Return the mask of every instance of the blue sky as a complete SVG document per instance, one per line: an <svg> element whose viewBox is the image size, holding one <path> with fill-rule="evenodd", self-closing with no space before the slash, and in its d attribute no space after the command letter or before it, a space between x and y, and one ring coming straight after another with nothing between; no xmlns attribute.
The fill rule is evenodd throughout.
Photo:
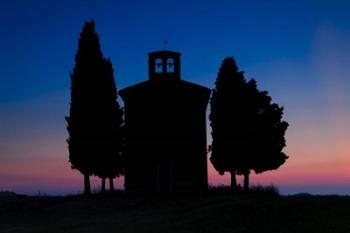
<svg viewBox="0 0 350 233"><path fill-rule="evenodd" d="M119 89L147 79L147 52L163 49L163 39L169 40L168 49L182 52L182 78L212 88L222 60L228 56L234 56L241 70L245 71L246 78L257 78L259 88L268 90L276 103L285 106L285 118L291 125L287 133L287 151L291 158L278 171L255 177L251 180L261 184L273 183L290 193L302 191L317 192L323 188L329 192L350 193L350 174L346 172L350 165L350 151L347 147L350 128L350 96L347 92L350 88L350 28L350 1L235 1L231 0L203 1L111 1L103 0L67 1L45 1L41 0L25 1L14 0L2 3L0 9L0 169L0 189L27 190L40 190L50 193L71 191L63 181L71 179L80 188L79 173L70 170L65 140L67 136L64 119L69 110L70 79L69 74L72 69L79 36L84 21L94 19L104 55L111 58L115 71L115 78ZM213 175L210 180L216 184L228 182L228 177ZM48 184L50 180L60 183L63 190ZM306 190L310 183L321 188ZM339 179L333 189L332 184L337 175ZM48 174L44 180L43 174ZM299 168L302 172L296 173Z"/></svg>

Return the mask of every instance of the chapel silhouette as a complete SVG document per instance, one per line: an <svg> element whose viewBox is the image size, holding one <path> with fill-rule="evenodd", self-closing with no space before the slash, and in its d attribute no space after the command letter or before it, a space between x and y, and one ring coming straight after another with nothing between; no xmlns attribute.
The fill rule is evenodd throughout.
<svg viewBox="0 0 350 233"><path fill-rule="evenodd" d="M126 131L125 142L125 191L130 192L160 192L164 193L171 192L184 192L205 190L208 185L207 177L206 110L210 94L210 89L196 84L181 80L180 61L181 53L163 50L154 52L148 53L149 80L140 83L126 88L120 91L120 95L124 101L125 111L125 127Z"/></svg>

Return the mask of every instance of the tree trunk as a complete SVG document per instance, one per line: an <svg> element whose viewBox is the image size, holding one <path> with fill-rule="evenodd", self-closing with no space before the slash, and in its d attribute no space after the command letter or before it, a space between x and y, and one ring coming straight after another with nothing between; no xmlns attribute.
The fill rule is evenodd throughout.
<svg viewBox="0 0 350 233"><path fill-rule="evenodd" d="M249 172L250 174L249 170L248 170L244 172L244 191L248 191L249 187Z"/></svg>
<svg viewBox="0 0 350 233"><path fill-rule="evenodd" d="M91 188L90 183L89 174L84 174L84 195L89 196L91 195Z"/></svg>
<svg viewBox="0 0 350 233"><path fill-rule="evenodd" d="M109 180L110 186L109 184L110 188L110 191L114 191L114 187L113 178L109 178Z"/></svg>
<svg viewBox="0 0 350 233"><path fill-rule="evenodd" d="M231 188L234 192L235 191L237 190L237 186L236 173L234 169L233 169L230 171L231 175Z"/></svg>
<svg viewBox="0 0 350 233"><path fill-rule="evenodd" d="M103 194L106 190L105 186L106 188L106 178L101 178L101 183L102 181L101 186L101 191Z"/></svg>

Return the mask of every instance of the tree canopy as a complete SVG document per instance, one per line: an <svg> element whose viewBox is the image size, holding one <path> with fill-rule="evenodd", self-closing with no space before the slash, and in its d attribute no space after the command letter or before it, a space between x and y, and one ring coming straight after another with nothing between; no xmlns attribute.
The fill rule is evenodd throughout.
<svg viewBox="0 0 350 233"><path fill-rule="evenodd" d="M84 192L89 195L90 191L89 176L94 174L103 177L113 178L121 172L120 166L118 166L122 145L121 126L123 122L122 117L122 112L117 101L117 94L113 74L113 70L111 61L103 57L100 47L99 38L95 30L95 25L93 21L85 23L79 39L78 50L75 57L75 65L71 74L71 99L70 114L67 118L69 137L68 141L69 147L69 159L73 169L79 170L84 176L85 185Z"/></svg>
<svg viewBox="0 0 350 233"><path fill-rule="evenodd" d="M235 187L235 173L245 175L245 188L247 188L249 181L248 177L251 170L259 173L269 170L277 169L288 158L282 151L285 145L285 140L284 135L288 126L288 122L282 121L283 109L276 104L271 102L271 98L266 91L259 91L255 80L246 81L243 72L238 70L235 60L231 57L225 58L218 73L217 78L210 102L211 110L209 117L212 130L211 161L216 170L221 174L225 172L230 172L232 178L231 185Z"/></svg>

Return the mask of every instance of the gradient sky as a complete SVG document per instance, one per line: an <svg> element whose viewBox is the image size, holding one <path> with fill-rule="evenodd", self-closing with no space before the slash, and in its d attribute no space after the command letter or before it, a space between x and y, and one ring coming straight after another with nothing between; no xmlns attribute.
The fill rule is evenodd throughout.
<svg viewBox="0 0 350 233"><path fill-rule="evenodd" d="M73 67L79 34L85 20L94 19L104 55L112 59L118 90L147 79L147 52L163 49L163 39L169 40L168 49L182 52L182 78L186 80L212 88L222 61L226 56L234 56L241 70L245 71L246 78L256 78L260 89L268 90L275 102L285 107L285 118L290 124L287 134L287 146L284 151L291 157L278 170L251 177L252 184L274 184L285 194L304 192L319 194L350 194L350 13L350 2L337 0L291 1L242 1L228 0L184 1L180 0L146 1L69 0L51 1L38 0L26 1L2 1L0 8L0 189L32 194L42 193L51 194L77 193L81 191L83 178L78 172L70 168L66 141L67 135L64 118L69 113L70 83L69 74ZM219 176L209 163L209 184L229 184L229 175ZM99 185L94 178L95 188Z"/></svg>

